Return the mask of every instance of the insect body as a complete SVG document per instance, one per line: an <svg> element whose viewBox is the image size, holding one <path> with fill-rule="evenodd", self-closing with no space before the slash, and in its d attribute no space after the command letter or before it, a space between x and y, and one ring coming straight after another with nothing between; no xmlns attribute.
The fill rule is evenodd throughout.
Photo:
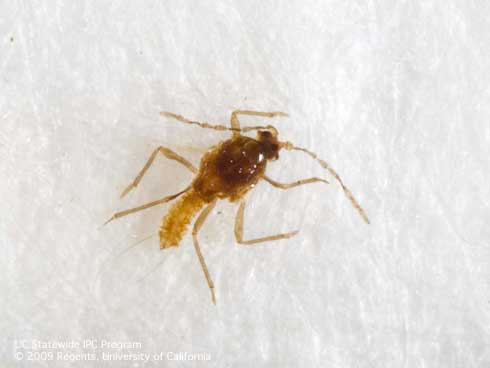
<svg viewBox="0 0 490 368"><path fill-rule="evenodd" d="M214 286L200 249L197 236L199 230L218 200L227 199L232 202L240 202L235 222L235 236L238 243L249 245L274 240L284 239L294 236L297 231L248 240L243 240L243 221L245 205L244 197L248 191L252 189L259 180L263 179L278 188L285 189L316 182L328 183L326 180L314 177L287 184L277 182L265 175L267 163L278 159L280 149L302 151L318 161L340 184L345 193L366 223L369 223L367 216L338 175L326 162L320 159L312 152L306 149L294 146L291 142L279 142L277 129L271 125L240 128L237 115L251 115L264 117L287 116L280 112L262 112L238 110L231 114L231 127L196 122L172 113L162 112L161 115L175 119L185 123L216 130L228 130L232 132L232 137L209 149L202 158L198 170L183 157L165 147L159 147L154 151L141 171L131 184L123 191L121 198L137 186L157 155L161 153L170 159L176 160L193 172L195 176L191 184L181 192L141 206L114 214L108 221L157 205L167 202L180 196L164 218L159 232L161 249L177 246L184 235L192 219L200 212L192 231L194 246L211 292L212 300L215 304ZM258 131L255 139L242 134L251 131Z"/></svg>
<svg viewBox="0 0 490 368"><path fill-rule="evenodd" d="M200 168L188 191L176 203L164 219L160 232L160 240L161 248L166 248L172 246L177 246L194 214L207 203L212 203L218 199L228 199L233 202L242 198L264 175L268 158L277 157L278 145L275 138L267 131L259 132L258 140L241 135L223 142L209 150L202 158Z"/></svg>

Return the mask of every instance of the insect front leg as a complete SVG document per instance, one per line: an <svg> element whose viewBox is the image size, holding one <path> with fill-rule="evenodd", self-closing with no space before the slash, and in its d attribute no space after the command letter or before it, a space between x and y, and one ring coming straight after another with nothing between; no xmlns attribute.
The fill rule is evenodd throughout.
<svg viewBox="0 0 490 368"><path fill-rule="evenodd" d="M230 120L231 126L234 132L233 133L233 137L234 137L238 136L241 129L240 124L238 119L238 115L242 115L257 116L272 118L278 116L287 116L289 115L283 112L264 112L248 110L236 110L232 112Z"/></svg>

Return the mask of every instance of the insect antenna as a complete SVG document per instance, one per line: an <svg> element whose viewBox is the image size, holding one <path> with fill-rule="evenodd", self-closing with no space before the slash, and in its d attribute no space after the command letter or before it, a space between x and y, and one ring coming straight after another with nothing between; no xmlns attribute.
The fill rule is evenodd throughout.
<svg viewBox="0 0 490 368"><path fill-rule="evenodd" d="M339 183L343 190L345 194L359 214L368 225L370 222L365 212L359 204L353 195L351 191L347 188L338 174L328 163L320 158L313 152L307 149L300 147L295 146L290 142L282 142L280 147L290 151L294 150L301 151L305 153L314 159L334 177Z"/></svg>
<svg viewBox="0 0 490 368"><path fill-rule="evenodd" d="M271 130L277 137L278 133L276 128L272 125L260 126L252 126L248 127L238 128L229 127L221 125L214 125L204 122L193 121L183 117L183 116L169 112L160 112L161 116L172 118L186 124L198 126L205 129L210 129L220 131L226 131L239 132L243 133L256 130Z"/></svg>

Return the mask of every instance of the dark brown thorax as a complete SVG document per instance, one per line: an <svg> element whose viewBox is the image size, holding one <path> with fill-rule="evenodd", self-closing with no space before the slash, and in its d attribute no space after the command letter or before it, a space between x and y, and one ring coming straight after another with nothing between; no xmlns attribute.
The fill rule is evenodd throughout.
<svg viewBox="0 0 490 368"><path fill-rule="evenodd" d="M270 132L264 131L260 131L256 139L241 135L225 141L214 147L204 155L201 161L199 172L193 184L194 189L207 201L211 201L215 198L229 198L231 202L239 199L249 190L253 187L264 174L267 161L277 159L279 146L276 139Z"/></svg>

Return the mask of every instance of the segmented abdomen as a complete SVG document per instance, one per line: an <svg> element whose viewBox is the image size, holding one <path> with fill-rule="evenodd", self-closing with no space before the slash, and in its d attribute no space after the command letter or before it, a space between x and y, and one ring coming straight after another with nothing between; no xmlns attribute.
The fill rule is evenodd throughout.
<svg viewBox="0 0 490 368"><path fill-rule="evenodd" d="M164 218L160 230L160 246L162 249L174 246L177 246L185 234L189 224L193 218L206 202L191 188L186 192L173 204L168 213Z"/></svg>

